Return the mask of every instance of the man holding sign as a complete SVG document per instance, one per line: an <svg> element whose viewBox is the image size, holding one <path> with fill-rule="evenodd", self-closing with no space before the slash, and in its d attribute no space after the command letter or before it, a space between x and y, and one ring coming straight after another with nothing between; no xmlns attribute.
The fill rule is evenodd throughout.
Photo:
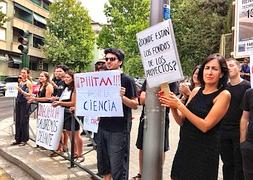
<svg viewBox="0 0 253 180"><path fill-rule="evenodd" d="M98 129L97 146L98 172L102 175L104 179L127 180L128 178L129 145L130 139L131 120L132 116L131 109L137 109L138 102L135 85L133 79L127 75L121 72L121 85L120 96L122 97L123 109L123 117L100 117L99 127ZM105 55L105 59L108 70L119 70L123 63L124 58L124 54L121 50L113 48L109 48L104 51Z"/></svg>

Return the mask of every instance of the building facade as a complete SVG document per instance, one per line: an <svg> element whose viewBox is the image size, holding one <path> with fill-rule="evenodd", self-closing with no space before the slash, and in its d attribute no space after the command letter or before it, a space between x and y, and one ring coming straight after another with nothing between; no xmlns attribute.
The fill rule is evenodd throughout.
<svg viewBox="0 0 253 180"><path fill-rule="evenodd" d="M21 30L27 30L30 32L29 41L29 50L28 54L30 57L30 63L29 67L32 71L32 76L37 77L40 70L50 71L50 66L46 61L41 48L39 47L43 45L43 39L46 28L46 20L49 14L49 8L50 1L46 0L3 0L0 4L2 12L8 16L9 20L0 29L0 78L2 79L7 76L18 75L22 64L21 56L21 52L18 48L19 43L18 38L20 35Z"/></svg>

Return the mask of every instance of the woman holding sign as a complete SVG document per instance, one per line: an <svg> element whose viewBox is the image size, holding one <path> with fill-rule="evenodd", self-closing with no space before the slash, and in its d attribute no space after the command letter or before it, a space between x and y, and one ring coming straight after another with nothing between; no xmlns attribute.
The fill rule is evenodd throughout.
<svg viewBox="0 0 253 180"><path fill-rule="evenodd" d="M228 75L228 71L224 57L223 57L218 54L212 54L205 59L200 68L198 76L201 86L193 89L189 97L187 104L185 106L171 91L168 96L164 95L162 91L159 94L159 99L162 105L165 106L171 107L172 113L177 123L181 126L180 133L180 138L177 151L175 155L172 167L171 176L172 180L216 180L218 175L218 164L219 160L218 143L218 139L219 123L227 111L228 109L231 97L230 93L224 89L227 83Z"/></svg>
<svg viewBox="0 0 253 180"><path fill-rule="evenodd" d="M53 106L57 106L59 105L67 108L75 106L76 96L74 88L74 73L70 70L66 72L64 79L64 81L66 85L66 87L62 93L61 97L60 97L59 101L55 101L53 102ZM79 123L75 120L75 129L74 136L75 141L74 148L76 161L81 162L85 161L84 160L84 158L82 156L82 151L83 143L80 134L80 127ZM64 115L64 127L67 131L68 136L71 137L71 124L72 116L69 110L65 110Z"/></svg>
<svg viewBox="0 0 253 180"><path fill-rule="evenodd" d="M30 72L28 68L23 68L20 73L21 79L19 83L17 88L18 90L18 94L16 100L16 111L15 130L15 142L12 143L12 145L22 145L22 146L26 145L26 144L29 139L29 112L28 114L29 105L27 102L27 101L26 97L30 96L32 92L32 86L31 81L28 80L28 76L29 72Z"/></svg>

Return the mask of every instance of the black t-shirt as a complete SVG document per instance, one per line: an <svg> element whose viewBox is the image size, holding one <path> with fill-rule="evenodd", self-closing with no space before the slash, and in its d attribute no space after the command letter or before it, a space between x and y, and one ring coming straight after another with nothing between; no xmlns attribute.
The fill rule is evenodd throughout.
<svg viewBox="0 0 253 180"><path fill-rule="evenodd" d="M99 126L99 128L101 128L108 131L115 132L125 132L129 130L128 123L129 122L131 122L132 115L131 108L128 107L123 104L123 117L100 117ZM135 84L133 79L129 76L123 73L121 75L121 86L126 88L125 95L126 97L130 99L137 98L137 96Z"/></svg>
<svg viewBox="0 0 253 180"><path fill-rule="evenodd" d="M55 83L58 87L59 88L54 88L53 96L55 96L60 97L62 93L66 86L63 80L59 79L55 79L54 81Z"/></svg>
<svg viewBox="0 0 253 180"><path fill-rule="evenodd" d="M249 111L250 115L250 117L247 131L247 135L246 140L251 142L252 144L253 142L253 89L248 89L245 93L243 100L243 110L245 111Z"/></svg>
<svg viewBox="0 0 253 180"><path fill-rule="evenodd" d="M221 129L226 130L238 130L240 127L240 121L242 114L243 111L242 106L242 101L245 93L247 89L248 89L251 87L250 82L244 80L238 84L233 86L229 83L226 89L229 91L231 95L231 99L230 103L229 108L221 123Z"/></svg>

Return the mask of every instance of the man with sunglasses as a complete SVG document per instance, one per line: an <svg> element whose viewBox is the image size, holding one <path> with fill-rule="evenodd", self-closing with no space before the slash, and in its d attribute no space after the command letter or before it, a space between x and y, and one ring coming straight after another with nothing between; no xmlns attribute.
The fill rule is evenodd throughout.
<svg viewBox="0 0 253 180"><path fill-rule="evenodd" d="M112 179L117 180L128 180L129 158L130 131L131 127L131 120L132 116L131 109L137 109L138 102L135 84L133 79L127 75L121 72L121 85L120 96L122 97L123 109L124 117L100 117L98 132L97 137L97 150L98 170L100 175L102 175L104 180L108 180ZM121 50L113 48L109 48L104 50L105 58L105 63L108 70L120 70L123 63L124 58L124 54Z"/></svg>

